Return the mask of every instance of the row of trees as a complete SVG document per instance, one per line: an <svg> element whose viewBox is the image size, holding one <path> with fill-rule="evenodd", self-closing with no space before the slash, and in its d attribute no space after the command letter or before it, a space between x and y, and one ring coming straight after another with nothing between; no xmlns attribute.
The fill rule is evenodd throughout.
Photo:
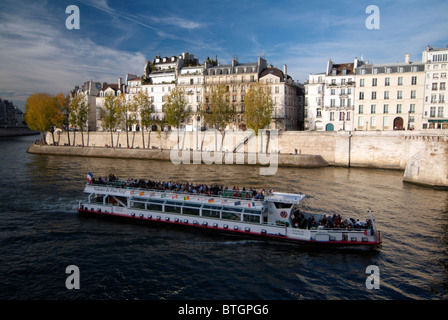
<svg viewBox="0 0 448 320"><path fill-rule="evenodd" d="M156 115L150 98L141 92L133 96L132 101L125 101L125 94L117 97L110 95L105 97L103 107L99 109L103 128L111 133L111 142L113 146L113 132L119 128L123 128L126 132L127 147L130 147L128 129L134 125L139 125L141 129L144 148L145 140L144 134L145 130L151 130L155 124L159 129L167 125L178 128L192 116L185 93L182 89L174 88L165 98L165 103L163 107L164 118L160 119ZM85 94L78 94L73 97L60 93L55 96L44 93L35 93L28 98L25 107L25 119L30 129L40 131L45 142L45 132L51 132L54 140L54 131L57 127L67 132L70 145L69 127L77 128L81 131L82 143L84 147L84 137L83 130L88 120L89 108ZM223 132L228 125L233 122L234 118L237 113L234 107L230 104L227 89L224 85L218 85L211 88L206 104L200 107L198 114L206 126L211 127ZM246 125L257 133L261 129L270 125L273 108L273 102L269 90L260 83L254 83L244 98ZM148 148L151 143L148 138Z"/></svg>

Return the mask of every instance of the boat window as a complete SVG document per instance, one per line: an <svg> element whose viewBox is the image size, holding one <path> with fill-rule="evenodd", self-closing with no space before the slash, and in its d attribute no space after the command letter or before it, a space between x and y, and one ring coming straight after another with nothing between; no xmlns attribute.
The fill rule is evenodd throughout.
<svg viewBox="0 0 448 320"><path fill-rule="evenodd" d="M225 207L224 210L227 211L236 212L240 213L243 212L243 208L229 207Z"/></svg>
<svg viewBox="0 0 448 320"><path fill-rule="evenodd" d="M165 212L177 213L181 213L181 206L175 205L173 205L165 204Z"/></svg>
<svg viewBox="0 0 448 320"><path fill-rule="evenodd" d="M203 209L202 212L202 216L218 218L220 217L220 211L218 210Z"/></svg>
<svg viewBox="0 0 448 320"><path fill-rule="evenodd" d="M183 214L192 215L199 215L200 208L199 210L199 208L183 207Z"/></svg>
<svg viewBox="0 0 448 320"><path fill-rule="evenodd" d="M202 204L190 203L184 203L184 208L187 207L195 207L199 208L203 205Z"/></svg>
<svg viewBox="0 0 448 320"><path fill-rule="evenodd" d="M249 215L245 214L244 216L243 214L243 220L246 222L256 223L260 223L260 216L258 215Z"/></svg>
<svg viewBox="0 0 448 320"><path fill-rule="evenodd" d="M222 219L233 220L241 220L241 214L239 213L224 211L222 213Z"/></svg>
<svg viewBox="0 0 448 320"><path fill-rule="evenodd" d="M149 202L148 204L147 202L147 210L156 211L160 211L161 213L162 209L162 204L160 203L153 203Z"/></svg>
<svg viewBox="0 0 448 320"><path fill-rule="evenodd" d="M245 209L245 213L260 214L261 212L261 210L249 209Z"/></svg>
<svg viewBox="0 0 448 320"><path fill-rule="evenodd" d="M143 202L139 202L131 201L131 208L144 209L145 209L145 204Z"/></svg>
<svg viewBox="0 0 448 320"><path fill-rule="evenodd" d="M292 203L275 202L274 202L274 204L277 209L286 208L290 208L292 205Z"/></svg>

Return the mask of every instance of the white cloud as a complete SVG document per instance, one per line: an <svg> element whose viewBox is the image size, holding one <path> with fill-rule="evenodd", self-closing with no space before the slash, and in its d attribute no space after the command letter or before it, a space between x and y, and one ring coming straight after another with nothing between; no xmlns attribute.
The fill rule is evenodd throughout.
<svg viewBox="0 0 448 320"><path fill-rule="evenodd" d="M0 59L0 68L2 76L0 80L0 96L13 102L17 105L22 106L29 95L35 92L46 92L54 94L61 91L66 93L76 85L80 85L89 80L112 82L116 83L119 76L124 78L127 73L141 74L146 60L145 56L139 52L127 52L97 44L93 41L77 35L76 30L66 30L53 26L55 18L40 6L18 11L0 13L0 32L1 36Z"/></svg>

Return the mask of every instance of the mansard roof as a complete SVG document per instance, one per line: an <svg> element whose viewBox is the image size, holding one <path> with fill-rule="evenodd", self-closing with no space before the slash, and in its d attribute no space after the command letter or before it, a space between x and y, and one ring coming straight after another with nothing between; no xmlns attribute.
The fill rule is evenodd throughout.
<svg viewBox="0 0 448 320"><path fill-rule="evenodd" d="M271 74L280 78L280 82L284 82L285 81L284 74L282 71L277 68L273 67L267 67L269 68L265 68L261 73L259 78L261 78L263 77Z"/></svg>

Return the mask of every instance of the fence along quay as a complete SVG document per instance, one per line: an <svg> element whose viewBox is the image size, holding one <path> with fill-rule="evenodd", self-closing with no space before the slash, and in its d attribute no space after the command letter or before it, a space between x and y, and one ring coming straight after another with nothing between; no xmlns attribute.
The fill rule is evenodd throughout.
<svg viewBox="0 0 448 320"><path fill-rule="evenodd" d="M86 200L80 200L78 204L78 212L115 216L204 228L219 231L235 232L255 236L305 243L352 246L360 246L375 247L381 244L381 233L377 230L372 215L364 221L343 218L338 215L329 216L322 214L302 212L299 205L306 195L298 193L284 193L261 190L230 188L214 185L208 185L171 182L159 182L148 180L120 180L111 175L106 179L100 178L96 181L90 173L83 193L88 195Z"/></svg>

